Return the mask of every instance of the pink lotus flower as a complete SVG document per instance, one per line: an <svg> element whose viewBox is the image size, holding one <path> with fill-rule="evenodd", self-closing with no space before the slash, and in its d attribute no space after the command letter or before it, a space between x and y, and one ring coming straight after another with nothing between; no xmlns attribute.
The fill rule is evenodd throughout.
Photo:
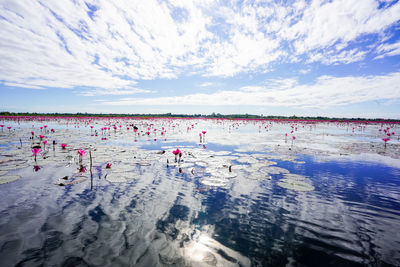
<svg viewBox="0 0 400 267"><path fill-rule="evenodd" d="M33 148L32 151L33 154L31 155L35 157L34 158L35 162L37 162L37 154L38 154L42 151L38 148Z"/></svg>
<svg viewBox="0 0 400 267"><path fill-rule="evenodd" d="M181 152L178 147L176 150L172 152L174 155L177 155Z"/></svg>
<svg viewBox="0 0 400 267"><path fill-rule="evenodd" d="M87 151L82 150L84 149L80 149L76 152L79 154L79 162L81 166L82 169L82 159L86 152Z"/></svg>
<svg viewBox="0 0 400 267"><path fill-rule="evenodd" d="M386 150L386 146L387 142L391 139L389 138L383 138L381 139L385 142L385 146L384 146Z"/></svg>
<svg viewBox="0 0 400 267"><path fill-rule="evenodd" d="M54 133L56 131L53 129L51 129L51 132Z"/></svg>
<svg viewBox="0 0 400 267"><path fill-rule="evenodd" d="M67 145L68 144L61 144L61 148L64 149L66 149Z"/></svg>
<svg viewBox="0 0 400 267"><path fill-rule="evenodd" d="M107 163L106 167L107 169L111 168L111 163Z"/></svg>
<svg viewBox="0 0 400 267"><path fill-rule="evenodd" d="M172 152L175 156L175 162L177 162L177 158L179 154L179 162L180 162L182 155L182 153L179 149L178 147L176 150Z"/></svg>
<svg viewBox="0 0 400 267"><path fill-rule="evenodd" d="M42 151L38 148L33 148L32 151L33 155L32 153L32 156L35 156L41 152Z"/></svg>
<svg viewBox="0 0 400 267"><path fill-rule="evenodd" d="M80 149L76 152L81 156L84 156L86 152L87 151L82 150L84 149Z"/></svg>
<svg viewBox="0 0 400 267"><path fill-rule="evenodd" d="M41 135L39 135L40 139L42 139L46 136Z"/></svg>
<svg viewBox="0 0 400 267"><path fill-rule="evenodd" d="M206 131L202 131L203 137L203 141L205 144L205 137Z"/></svg>

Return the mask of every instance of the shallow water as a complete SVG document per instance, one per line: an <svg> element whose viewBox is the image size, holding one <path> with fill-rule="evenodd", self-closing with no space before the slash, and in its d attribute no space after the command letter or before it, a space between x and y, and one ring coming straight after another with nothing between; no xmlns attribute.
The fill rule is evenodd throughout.
<svg viewBox="0 0 400 267"><path fill-rule="evenodd" d="M389 142L385 149L379 125L368 125L325 123L314 124L277 122L212 120L98 120L89 122L67 120L18 122L6 121L0 123L13 128L0 132L0 182L11 176L18 179L0 184L0 266L162 266L166 265L185 266L331 266L400 265L400 144L396 135ZM40 133L46 136L48 153L37 155L37 162L32 158L31 145L38 143ZM83 148L87 151L82 163L87 170L80 170L77 148ZM181 162L176 162L172 153L178 147L182 152ZM55 133L38 128L45 124L55 129ZM131 123L139 127L138 134L127 128ZM200 142L199 133L203 130L208 131ZM112 129L104 132L99 129L107 125ZM396 132L398 125L385 126ZM66 151L60 148L61 142L68 145ZM34 140L30 139L31 131L35 131ZM92 157L92 168L90 168L89 150ZM167 131L161 136L162 126ZM106 168L106 163L111 163L111 169ZM146 135L149 126L152 134ZM53 149L52 140L57 142ZM87 125L94 125L93 131ZM297 137L292 143L292 135Z"/></svg>

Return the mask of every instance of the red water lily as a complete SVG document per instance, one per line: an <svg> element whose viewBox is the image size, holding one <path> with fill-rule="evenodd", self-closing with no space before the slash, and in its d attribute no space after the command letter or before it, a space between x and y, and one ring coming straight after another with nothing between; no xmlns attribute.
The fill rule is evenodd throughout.
<svg viewBox="0 0 400 267"><path fill-rule="evenodd" d="M387 142L391 139L389 138L383 138L381 139L385 142L385 146L384 146L386 149Z"/></svg>
<svg viewBox="0 0 400 267"><path fill-rule="evenodd" d="M38 148L33 148L32 151L33 154L31 155L35 157L34 158L35 162L37 162L37 155L42 151Z"/></svg>

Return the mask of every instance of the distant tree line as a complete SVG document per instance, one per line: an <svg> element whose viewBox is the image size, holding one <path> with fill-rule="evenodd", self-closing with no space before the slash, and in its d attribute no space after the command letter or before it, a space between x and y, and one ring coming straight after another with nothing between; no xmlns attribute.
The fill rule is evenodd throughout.
<svg viewBox="0 0 400 267"><path fill-rule="evenodd" d="M395 122L400 122L400 120L391 119L375 118L371 119L361 118L343 118L316 116L317 117L309 116L284 116L266 115L242 114L229 114L225 115L218 113L213 112L213 113L208 115L202 114L174 114L170 113L158 114L141 114L111 113L106 114L100 113L80 113L82 112L74 113L44 113L16 112L12 112L4 111L0 112L0 116L46 116L69 117L128 117L151 118L155 117L164 118L212 118L235 119L265 119L288 120L315 120L338 121L372 121Z"/></svg>

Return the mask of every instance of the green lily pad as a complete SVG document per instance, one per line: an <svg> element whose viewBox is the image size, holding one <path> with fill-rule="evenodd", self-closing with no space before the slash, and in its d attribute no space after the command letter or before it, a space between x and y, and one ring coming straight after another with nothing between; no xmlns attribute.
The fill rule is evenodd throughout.
<svg viewBox="0 0 400 267"><path fill-rule="evenodd" d="M17 180L21 178L19 175L3 175L5 176L0 176L0 184L4 184L12 182Z"/></svg>
<svg viewBox="0 0 400 267"><path fill-rule="evenodd" d="M124 176L123 173L118 173L112 172L108 174L107 175L105 179L110 182L113 183L122 183L127 182L127 180Z"/></svg>
<svg viewBox="0 0 400 267"><path fill-rule="evenodd" d="M224 168L207 168L206 171L211 174L212 177L225 178L233 178L237 177L237 173L232 171L230 172L228 167Z"/></svg>
<svg viewBox="0 0 400 267"><path fill-rule="evenodd" d="M199 180L202 184L207 186L222 187L226 186L228 184L228 180L222 178L214 177L206 177Z"/></svg>
<svg viewBox="0 0 400 267"><path fill-rule="evenodd" d="M258 171L268 174L283 174L288 173L290 172L286 169L278 167L273 166L270 166L266 167L261 167Z"/></svg>
<svg viewBox="0 0 400 267"><path fill-rule="evenodd" d="M315 187L308 183L304 181L295 180L289 179L282 179L277 182L277 185L283 188L290 189L290 190L306 192L308 191L312 191L316 188Z"/></svg>
<svg viewBox="0 0 400 267"><path fill-rule="evenodd" d="M285 173L283 174L284 178L291 180L300 181L307 179L306 178L306 177L302 175L290 173Z"/></svg>
<svg viewBox="0 0 400 267"><path fill-rule="evenodd" d="M28 167L30 165L26 164L16 164L18 165L13 164L11 165L6 165L0 166L0 171L14 170Z"/></svg>
<svg viewBox="0 0 400 267"><path fill-rule="evenodd" d="M88 178L84 176L82 176L78 175L80 176L75 176L70 179L71 180L66 180L62 178L58 179L55 184L61 186L65 186L72 185L84 182L88 180Z"/></svg>
<svg viewBox="0 0 400 267"><path fill-rule="evenodd" d="M267 173L258 172L254 172L252 173L251 173L245 176L247 178L245 179L258 180L266 180L264 179L271 180L272 178L272 176Z"/></svg>

